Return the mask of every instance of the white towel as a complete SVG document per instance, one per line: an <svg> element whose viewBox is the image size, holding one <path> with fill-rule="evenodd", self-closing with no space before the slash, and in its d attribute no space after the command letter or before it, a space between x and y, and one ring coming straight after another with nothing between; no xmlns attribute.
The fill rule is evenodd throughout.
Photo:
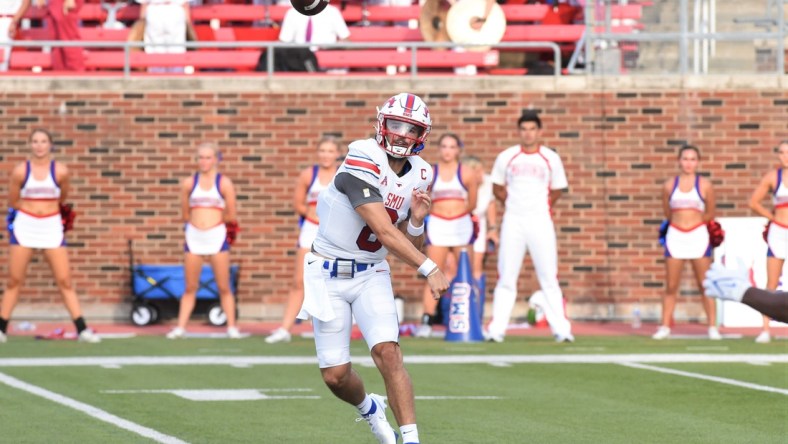
<svg viewBox="0 0 788 444"><path fill-rule="evenodd" d="M304 271L303 275L304 283L304 301L297 318L305 320L309 318L309 315L321 321L326 322L333 320L336 316L330 301L323 271L323 265L324 259L310 252L304 256Z"/></svg>

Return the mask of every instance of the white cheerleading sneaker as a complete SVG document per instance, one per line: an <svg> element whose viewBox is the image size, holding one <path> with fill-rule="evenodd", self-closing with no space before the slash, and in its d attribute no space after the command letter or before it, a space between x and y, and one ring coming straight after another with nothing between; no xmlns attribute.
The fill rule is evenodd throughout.
<svg viewBox="0 0 788 444"><path fill-rule="evenodd" d="M185 331L183 328L177 327L167 333L166 338L169 339L180 339L185 337Z"/></svg>
<svg viewBox="0 0 788 444"><path fill-rule="evenodd" d="M101 342L101 338L90 329L84 329L78 336L78 341L88 343L97 343Z"/></svg>
<svg viewBox="0 0 788 444"><path fill-rule="evenodd" d="M772 342L771 341L771 337L769 332L767 331L763 331L755 338L755 343L763 344Z"/></svg>
<svg viewBox="0 0 788 444"><path fill-rule="evenodd" d="M432 333L432 328L431 326L426 324L421 324L417 329L414 335L415 337L420 338L430 338L430 337Z"/></svg>
<svg viewBox="0 0 788 444"><path fill-rule="evenodd" d="M265 338L265 343L272 344L282 342L291 342L291 334L285 329L280 327L272 332L272 334Z"/></svg>
<svg viewBox="0 0 788 444"><path fill-rule="evenodd" d="M662 340L668 338L670 335L671 331L669 327L664 326L660 326L656 333L652 335L652 339L658 340Z"/></svg>
<svg viewBox="0 0 788 444"><path fill-rule="evenodd" d="M374 394L368 394L372 401L372 407L368 413L355 420L360 421L365 420L370 426L372 432L380 444L397 444L398 435L393 429L389 423L385 414L386 406L385 400L382 396Z"/></svg>
<svg viewBox="0 0 788 444"><path fill-rule="evenodd" d="M241 333L237 327L228 327L227 330L227 337L231 339L241 339L242 337Z"/></svg>
<svg viewBox="0 0 788 444"><path fill-rule="evenodd" d="M722 340L722 336L721 335L716 327L709 327L708 330L708 336L710 340Z"/></svg>

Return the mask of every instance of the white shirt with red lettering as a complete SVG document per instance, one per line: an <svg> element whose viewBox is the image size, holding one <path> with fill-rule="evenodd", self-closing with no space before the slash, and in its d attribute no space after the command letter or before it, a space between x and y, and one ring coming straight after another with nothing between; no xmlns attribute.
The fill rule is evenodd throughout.
<svg viewBox="0 0 788 444"><path fill-rule="evenodd" d="M550 217L551 211L549 197L550 191L568 188L568 184L564 168L559 155L554 150L541 145L538 150L532 153L525 153L519 144L508 148L499 154L493 167L491 177L494 184L505 186L507 190L507 198L505 204L506 215L521 216L545 216Z"/></svg>

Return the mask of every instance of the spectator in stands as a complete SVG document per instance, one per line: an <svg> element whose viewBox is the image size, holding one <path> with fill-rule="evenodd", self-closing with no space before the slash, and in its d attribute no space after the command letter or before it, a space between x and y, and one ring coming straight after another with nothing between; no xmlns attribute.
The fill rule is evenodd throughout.
<svg viewBox="0 0 788 444"><path fill-rule="evenodd" d="M279 36L279 41L287 43L298 43L329 44L348 39L350 32L339 9L331 4L319 14L312 16L306 16L301 14L293 8L287 11L283 20Z"/></svg>
<svg viewBox="0 0 788 444"><path fill-rule="evenodd" d="M236 309L235 298L230 287L230 246L234 241L239 230L236 215L236 194L234 185L230 178L218 172L217 167L220 155L216 146L205 142L197 150L198 173L181 181L181 205L185 236L185 251L184 262L185 290L181 298L177 326L165 336L169 339L177 339L185 336L185 329L195 306L201 272L204 260L208 260L212 266L222 308L227 318L227 336L232 339L242 338L236 324Z"/></svg>
<svg viewBox="0 0 788 444"><path fill-rule="evenodd" d="M301 14L293 8L287 11L283 20L279 36L279 41L287 43L295 43L330 44L349 39L350 32L339 9L329 4L321 13L313 16L306 16ZM314 55L300 48L277 50L277 55L288 58L289 65L305 65L302 67L294 66L287 70L300 71L317 71L317 60ZM348 69L335 69L328 71L334 73L345 73ZM317 50L318 46L313 46L309 48L312 52ZM312 64L316 66L308 66Z"/></svg>
<svg viewBox="0 0 788 444"><path fill-rule="evenodd" d="M275 330L264 340L268 343L289 342L291 338L290 331L302 306L304 297L303 268L303 261L305 256L310 250L318 230L318 223L316 206L319 194L330 184L339 166L340 148L338 143L333 137L327 137L320 140L317 145L317 163L301 171L297 180L294 193L294 207L300 218L300 233L297 244L298 248L296 255L294 268L295 272L293 286L290 291L281 326Z"/></svg>
<svg viewBox="0 0 788 444"><path fill-rule="evenodd" d="M12 48L8 43L13 40L19 23L27 8L21 9L25 1L29 4L29 0L5 0L0 2L0 72L7 71Z"/></svg>
<svg viewBox="0 0 788 444"><path fill-rule="evenodd" d="M145 53L182 53L186 51L185 46L179 46L186 42L188 25L191 21L189 0L135 0L142 5L139 18L145 22L144 43L163 44L169 44L173 46L163 46L145 45Z"/></svg>
<svg viewBox="0 0 788 444"><path fill-rule="evenodd" d="M46 13L49 25L53 32L53 39L64 41L80 41L79 26L79 12L84 2L83 0L35 0L35 7L46 8ZM83 48L79 47L55 47L52 51L52 69L56 71L85 71ZM22 5L13 19L15 29L31 4L31 0L22 0Z"/></svg>
<svg viewBox="0 0 788 444"><path fill-rule="evenodd" d="M432 205L426 227L426 237L428 242L427 253L428 258L443 266L450 251L455 252L457 259L462 249L471 250L467 248L475 241L476 227L471 213L476 207L478 182L476 174L471 173L470 168L459 163L462 150L462 142L457 134L447 133L439 138L439 160L433 167L433 181L431 187ZM437 303L428 284L423 291L423 312L421 325L416 333L416 337L429 337L431 333L431 324L436 313ZM474 252L468 251L471 261Z"/></svg>
<svg viewBox="0 0 788 444"><path fill-rule="evenodd" d="M542 20L542 24L563 24L563 25L575 23L582 15L583 11L582 7L575 1L569 0L548 0L542 2L551 6L551 7L545 16Z"/></svg>
<svg viewBox="0 0 788 444"><path fill-rule="evenodd" d="M6 333L9 320L19 298L19 292L25 279L28 266L36 250L41 250L52 272L54 282L76 328L79 342L96 343L101 339L86 326L71 276L68 252L65 246L65 232L73 227L74 215L70 205L66 205L70 187L70 175L67 167L54 159L51 152L53 144L52 137L46 130L36 129L29 136L30 159L16 165L11 172L8 193L9 211L6 219L10 242L10 249L7 261L8 277L0 306L0 343L6 342Z"/></svg>

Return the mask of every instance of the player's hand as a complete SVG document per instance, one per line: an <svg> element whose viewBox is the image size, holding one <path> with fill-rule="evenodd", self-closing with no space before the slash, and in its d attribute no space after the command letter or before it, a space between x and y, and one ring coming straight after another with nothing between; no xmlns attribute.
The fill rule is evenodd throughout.
<svg viewBox="0 0 788 444"><path fill-rule="evenodd" d="M17 24L15 20L12 20L8 28L8 36L13 40L16 34L17 28Z"/></svg>
<svg viewBox="0 0 788 444"><path fill-rule="evenodd" d="M444 294L448 289L450 285L449 281L440 269L435 269L437 270L427 276L427 280L435 300L439 300L442 294Z"/></svg>
<svg viewBox="0 0 788 444"><path fill-rule="evenodd" d="M414 189L412 193L411 206L411 217L417 220L423 220L429 214L431 206L431 198L429 193L422 191L418 189Z"/></svg>
<svg viewBox="0 0 788 444"><path fill-rule="evenodd" d="M706 296L739 302L741 302L744 294L752 285L750 281L748 269L742 260L738 259L738 269L727 269L723 265L716 263L712 264L711 268L707 271L703 284Z"/></svg>
<svg viewBox="0 0 788 444"><path fill-rule="evenodd" d="M65 15L69 13L69 10L76 8L76 5L75 0L64 0L63 7L63 14Z"/></svg>

